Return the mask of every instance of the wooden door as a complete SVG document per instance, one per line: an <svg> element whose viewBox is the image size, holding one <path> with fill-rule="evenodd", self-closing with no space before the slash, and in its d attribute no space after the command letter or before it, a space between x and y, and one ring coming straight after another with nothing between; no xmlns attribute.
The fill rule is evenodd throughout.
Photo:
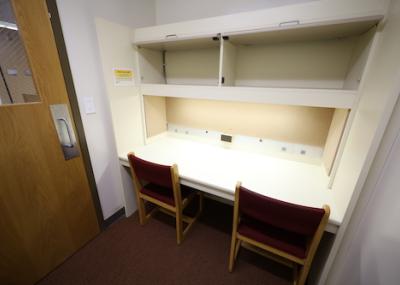
<svg viewBox="0 0 400 285"><path fill-rule="evenodd" d="M44 276L92 238L99 233L99 227L82 158L81 156L69 160L65 160L52 119L49 106L53 104L69 104L64 81L45 0L12 0L20 34L23 40L37 91L41 98L41 102L35 103L0 106L0 284L32 284Z"/></svg>

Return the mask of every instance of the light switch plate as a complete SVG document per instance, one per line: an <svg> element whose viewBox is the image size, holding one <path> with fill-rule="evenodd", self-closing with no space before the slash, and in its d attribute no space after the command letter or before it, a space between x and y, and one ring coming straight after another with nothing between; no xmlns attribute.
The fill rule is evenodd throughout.
<svg viewBox="0 0 400 285"><path fill-rule="evenodd" d="M18 73L17 69L13 68L9 68L8 70L7 68L7 74L11 76L17 76L18 74Z"/></svg>
<svg viewBox="0 0 400 285"><path fill-rule="evenodd" d="M92 114L96 113L96 108L94 102L94 98L91 96L84 96L83 99L84 107L86 115L87 114Z"/></svg>

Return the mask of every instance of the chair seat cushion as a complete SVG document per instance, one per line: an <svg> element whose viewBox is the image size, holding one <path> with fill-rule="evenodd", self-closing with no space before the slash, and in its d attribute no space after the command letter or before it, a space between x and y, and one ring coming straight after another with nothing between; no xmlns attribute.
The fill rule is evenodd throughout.
<svg viewBox="0 0 400 285"><path fill-rule="evenodd" d="M240 222L238 226L238 233L243 236L247 237L251 239L267 245L295 256L302 259L306 257L307 243L307 237L299 234L283 230L260 222L248 217L242 217Z"/></svg>
<svg viewBox="0 0 400 285"><path fill-rule="evenodd" d="M157 185L157 184L150 183L146 185L141 189L141 193L142 193L160 201L175 207L175 203L173 194L173 190L169 188ZM181 186L181 194L182 200L189 196L193 193L195 193L195 190L189 187L182 185Z"/></svg>

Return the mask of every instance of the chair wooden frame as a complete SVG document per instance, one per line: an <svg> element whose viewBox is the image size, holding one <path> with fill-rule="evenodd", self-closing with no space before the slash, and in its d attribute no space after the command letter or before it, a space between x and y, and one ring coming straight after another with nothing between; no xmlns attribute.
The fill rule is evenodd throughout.
<svg viewBox="0 0 400 285"><path fill-rule="evenodd" d="M241 246L256 252L273 260L289 266L293 268L294 281L293 284L300 285L304 284L308 275L311 265L313 259L323 234L329 218L330 213L330 209L328 205L324 205L323 208L325 212L317 229L313 237L309 242L308 246L308 250L304 259L300 258L278 249L241 235L237 231L238 225L240 221L239 208L239 193L241 185L241 181L236 184L235 194L233 224L229 263L229 272L232 272L239 250Z"/></svg>
<svg viewBox="0 0 400 285"><path fill-rule="evenodd" d="M180 245L191 228L201 214L203 209L203 193L199 191L193 193L182 200L180 180L179 177L178 167L175 163L170 167L172 183L172 187L175 205L173 206L158 200L145 194L140 191L144 186L137 176L134 167L129 159L131 173L134 186L134 190L138 207L139 219L140 225L145 225L151 216L152 216L158 211L160 211L176 218L176 226L177 244ZM199 208L194 217L190 217L183 214L183 211L186 207L194 198L197 194L199 197ZM146 203L149 202L157 206L148 213L146 213ZM187 223L187 227L183 228L183 222ZM128 155L135 155L131 151Z"/></svg>

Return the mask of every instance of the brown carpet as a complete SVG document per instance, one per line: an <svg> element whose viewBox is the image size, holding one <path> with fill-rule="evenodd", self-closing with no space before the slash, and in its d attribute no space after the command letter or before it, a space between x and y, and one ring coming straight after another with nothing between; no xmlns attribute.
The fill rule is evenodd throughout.
<svg viewBox="0 0 400 285"><path fill-rule="evenodd" d="M220 284L290 284L292 270L242 248L239 253L233 274L228 272L228 259L230 243L230 235L232 219L232 207L210 200L206 199L201 220L193 226L182 245L177 246L173 218L160 213L153 218L144 226L139 226L137 214L119 220L93 240L40 282L38 284L42 285L51 284L133 284L137 285L146 284L205 284L209 285Z"/></svg>

